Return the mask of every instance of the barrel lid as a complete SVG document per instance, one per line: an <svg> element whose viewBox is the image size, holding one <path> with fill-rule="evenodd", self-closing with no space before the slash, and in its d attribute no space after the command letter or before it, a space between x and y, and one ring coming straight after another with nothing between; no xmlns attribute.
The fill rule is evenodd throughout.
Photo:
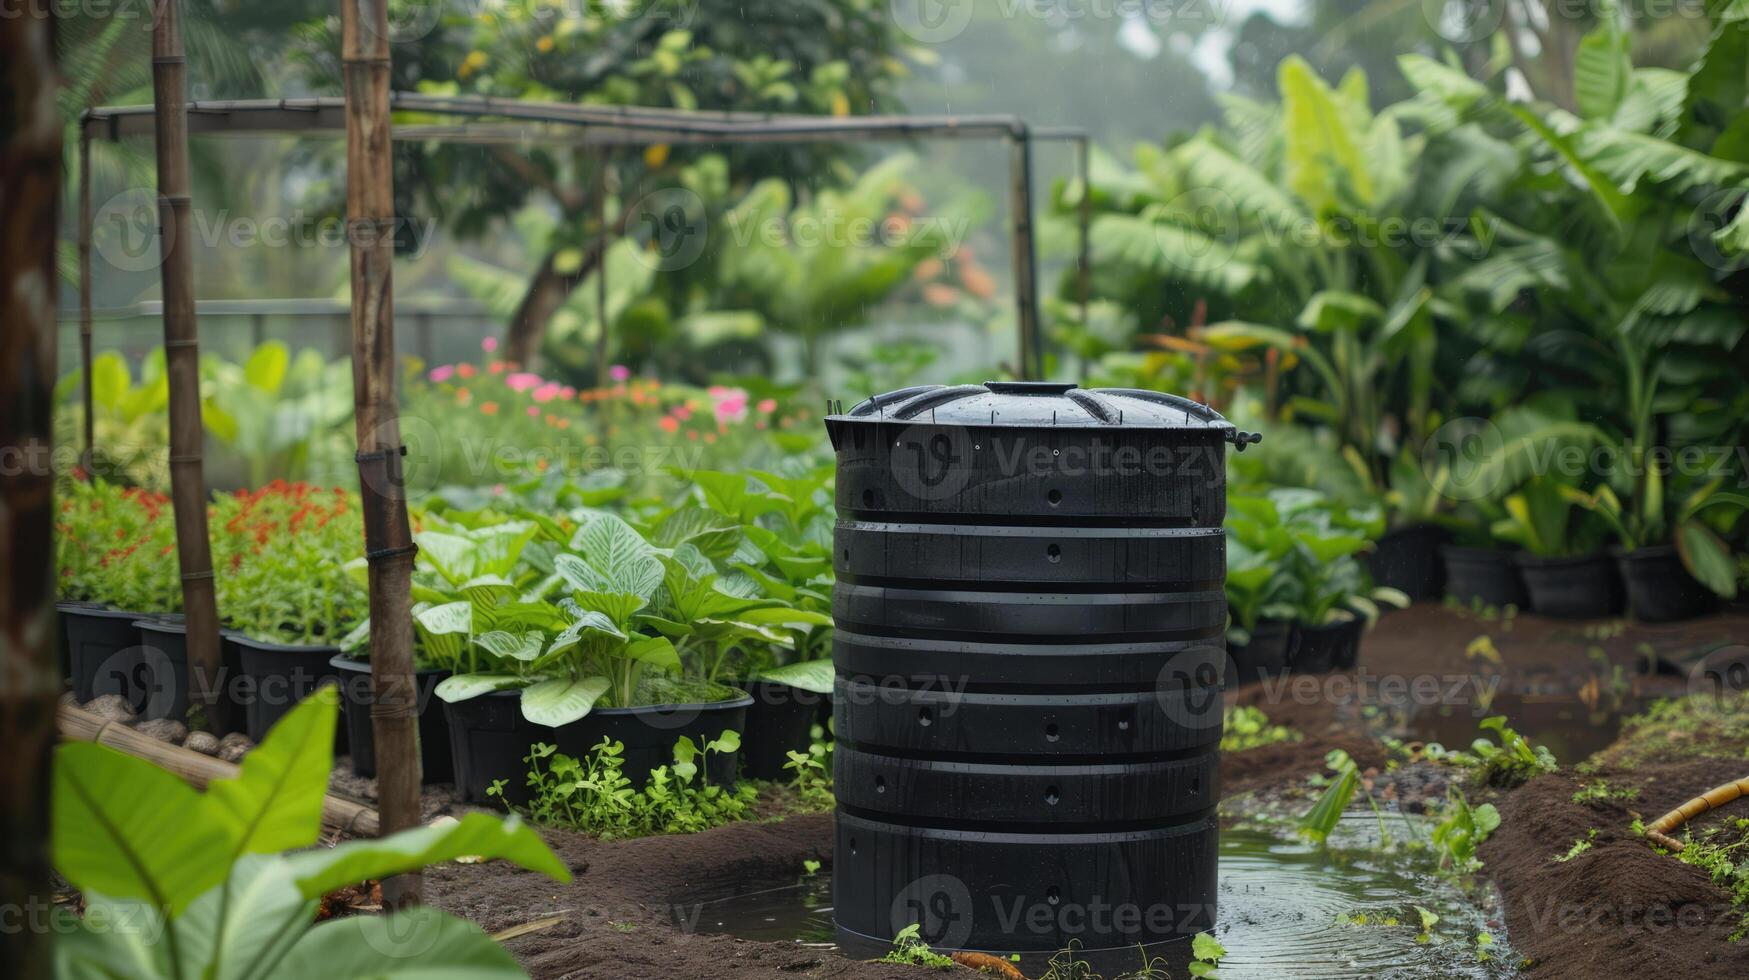
<svg viewBox="0 0 1749 980"><path fill-rule="evenodd" d="M982 384L914 386L867 398L846 412L840 407L828 419L828 423L891 422L986 427L1037 427L1215 429L1241 450L1249 443L1261 441L1261 434L1240 432L1215 409L1180 396L1156 391L1114 388L1082 389L1072 383L1036 381L987 381Z"/></svg>

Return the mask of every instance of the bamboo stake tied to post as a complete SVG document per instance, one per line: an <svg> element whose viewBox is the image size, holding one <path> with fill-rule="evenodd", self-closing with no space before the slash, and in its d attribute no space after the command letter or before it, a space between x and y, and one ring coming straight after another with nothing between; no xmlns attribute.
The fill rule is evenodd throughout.
<svg viewBox="0 0 1749 980"><path fill-rule="evenodd" d="M382 830L386 834L419 826L421 774L413 661L410 585L415 551L406 510L397 401L392 280L394 221L389 97L390 75L389 33L385 0L341 0L347 153L347 205L351 258L351 305L357 458L368 570L372 712ZM421 877L416 872L383 881L384 904L392 909L415 903L420 899Z"/></svg>

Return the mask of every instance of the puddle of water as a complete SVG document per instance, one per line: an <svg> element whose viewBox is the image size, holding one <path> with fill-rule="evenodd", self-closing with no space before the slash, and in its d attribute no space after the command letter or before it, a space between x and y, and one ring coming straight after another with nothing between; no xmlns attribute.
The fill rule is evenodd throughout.
<svg viewBox="0 0 1749 980"><path fill-rule="evenodd" d="M1330 980L1353 977L1436 978L1496 978L1512 976L1514 960L1501 929L1489 930L1485 915L1452 884L1406 857L1369 850L1379 842L1378 822L1370 813L1347 815L1326 849L1286 839L1262 829L1224 829L1221 836L1219 913L1215 934L1229 952L1218 973L1228 980ZM708 881L672 901L678 917L690 918L698 930L762 941L793 941L823 949L833 949L830 871L750 888L745 880ZM1441 916L1430 943L1419 944L1417 904ZM1401 817L1386 816L1386 831L1401 841L1413 832ZM1487 930L1494 935L1490 961L1478 961L1476 935ZM1343 924L1339 916L1365 916L1367 925ZM1394 916L1397 926L1376 924Z"/></svg>
<svg viewBox="0 0 1749 980"><path fill-rule="evenodd" d="M1403 716L1391 726L1405 739L1440 743L1449 749L1466 749L1480 735L1478 724L1486 716L1504 714L1509 725L1534 743L1547 746L1563 766L1577 763L1616 742L1626 718L1642 712L1652 699L1632 694L1615 697L1602 697L1590 705L1571 694L1516 693L1501 691L1483 712L1471 705L1431 706Z"/></svg>

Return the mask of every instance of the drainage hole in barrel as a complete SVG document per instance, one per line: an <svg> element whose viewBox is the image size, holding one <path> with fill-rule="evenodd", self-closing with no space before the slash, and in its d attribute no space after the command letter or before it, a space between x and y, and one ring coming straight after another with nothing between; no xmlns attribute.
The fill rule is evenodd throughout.
<svg viewBox="0 0 1749 980"><path fill-rule="evenodd" d="M850 851L853 856L858 853L858 846L857 841L854 837L849 840L849 845Z"/></svg>
<svg viewBox="0 0 1749 980"><path fill-rule="evenodd" d="M863 489L861 497L863 506L866 508L872 507L874 503L874 495L872 489Z"/></svg>
<svg viewBox="0 0 1749 980"><path fill-rule="evenodd" d="M885 794L887 787L884 777L878 776L875 779L875 791L879 794Z"/></svg>
<svg viewBox="0 0 1749 980"><path fill-rule="evenodd" d="M1048 805L1055 806L1060 802L1060 796L1058 787L1054 786L1047 786L1045 793L1045 800Z"/></svg>
<svg viewBox="0 0 1749 980"><path fill-rule="evenodd" d="M1200 791L1200 775L1196 775L1191 777L1189 785L1189 794L1192 798L1198 796Z"/></svg>
<svg viewBox="0 0 1749 980"><path fill-rule="evenodd" d="M1059 904L1061 899L1060 890L1057 886L1053 886L1047 889L1046 898L1047 902L1053 906Z"/></svg>
<svg viewBox="0 0 1749 980"><path fill-rule="evenodd" d="M1050 505L1054 507L1060 504L1063 496L1061 490L1052 488L1047 495L1047 499Z"/></svg>
<svg viewBox="0 0 1749 980"><path fill-rule="evenodd" d="M920 726L927 727L931 725L933 721L933 714L930 708L925 707L919 709L918 716L918 722Z"/></svg>
<svg viewBox="0 0 1749 980"><path fill-rule="evenodd" d="M1044 733L1047 741L1054 743L1059 740L1060 734L1058 725L1054 723L1050 723L1045 726Z"/></svg>
<svg viewBox="0 0 1749 980"><path fill-rule="evenodd" d="M1046 552L1047 558L1050 563L1055 564L1061 562L1061 547L1056 544L1052 544L1047 547Z"/></svg>

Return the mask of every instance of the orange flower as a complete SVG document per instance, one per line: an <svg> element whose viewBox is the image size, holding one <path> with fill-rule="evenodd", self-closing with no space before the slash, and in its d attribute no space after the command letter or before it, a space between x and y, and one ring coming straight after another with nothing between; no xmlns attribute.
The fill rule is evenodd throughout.
<svg viewBox="0 0 1749 980"><path fill-rule="evenodd" d="M483 415L494 416L498 413L499 407L496 402L488 401L480 404L480 410Z"/></svg>

